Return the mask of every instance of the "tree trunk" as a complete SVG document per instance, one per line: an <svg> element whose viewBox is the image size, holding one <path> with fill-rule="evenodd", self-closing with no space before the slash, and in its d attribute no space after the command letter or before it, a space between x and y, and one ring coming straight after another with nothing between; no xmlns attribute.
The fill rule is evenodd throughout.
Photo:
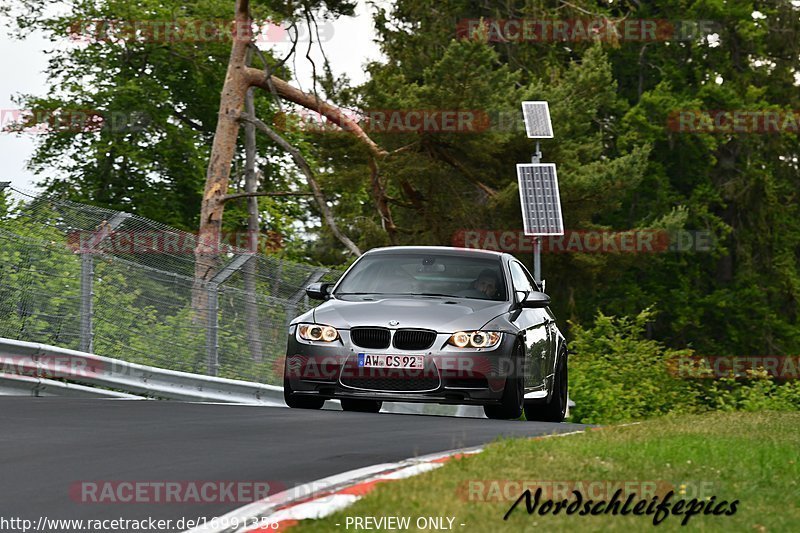
<svg viewBox="0 0 800 533"><path fill-rule="evenodd" d="M193 307L196 313L195 318L203 323L208 311L206 284L214 276L219 257L219 245L224 202L222 198L226 195L229 183L230 169L236 147L239 125L238 117L242 110L249 85L245 75L247 51L251 40L250 29L249 0L236 0L235 32L225 80L221 94L219 114L206 177L205 189L202 202L197 245L195 249L195 288L193 298Z"/></svg>
<svg viewBox="0 0 800 533"><path fill-rule="evenodd" d="M245 291L245 310L247 338L252 360L259 362L263 359L263 346L259 330L260 321L257 299L256 275L258 263L257 259L260 229L259 220L259 206L257 197L248 197L247 201L248 213L248 224L247 228L249 249L255 256L244 265L243 272ZM248 123L244 124L246 160L245 169L245 193L256 193L258 186L258 182L255 165L256 155L256 129L253 124ZM255 114L253 89L248 89L245 103L245 109L248 114Z"/></svg>
<svg viewBox="0 0 800 533"><path fill-rule="evenodd" d="M318 112L332 122L355 136L367 149L373 157L383 157L388 153L378 146L357 123L335 106L291 86L285 81L248 66L247 54L252 41L249 0L236 0L235 19L235 32L225 80L221 94L218 119L207 172L204 195L202 201L198 240L195 250L195 279L193 295L194 323L207 324L208 312L208 283L215 275L219 262L219 245L224 206L228 189L231 165L235 152L239 126L239 122L248 89L253 86L268 90L274 89L279 96L304 107ZM394 226L389 215L389 227L393 230ZM393 233L389 237L394 240Z"/></svg>

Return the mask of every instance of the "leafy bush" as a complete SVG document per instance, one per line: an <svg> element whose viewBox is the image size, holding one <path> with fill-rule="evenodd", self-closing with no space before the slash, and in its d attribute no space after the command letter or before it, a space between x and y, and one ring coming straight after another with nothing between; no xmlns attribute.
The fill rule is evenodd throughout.
<svg viewBox="0 0 800 533"><path fill-rule="evenodd" d="M572 421L588 423L606 423L639 420L669 413L686 413L713 410L735 411L782 410L800 410L800 382L776 383L765 370L748 371L745 377L714 377L709 369L700 364L684 365L695 354L690 350L675 350L667 348L657 341L646 338L646 327L656 314L650 309L645 309L636 316L616 318L599 313L590 328L571 323L573 339L570 345L570 396L577 405L571 412ZM679 363L684 364L680 372L675 372Z"/></svg>

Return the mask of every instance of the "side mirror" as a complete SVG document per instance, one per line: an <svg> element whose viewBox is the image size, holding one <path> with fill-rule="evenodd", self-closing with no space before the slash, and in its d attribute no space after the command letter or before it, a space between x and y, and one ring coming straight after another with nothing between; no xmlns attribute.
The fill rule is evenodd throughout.
<svg viewBox="0 0 800 533"><path fill-rule="evenodd" d="M328 300L330 296L329 291L331 284L329 283L311 283L305 290L309 298L317 300Z"/></svg>
<svg viewBox="0 0 800 533"><path fill-rule="evenodd" d="M551 300L549 296L542 292L534 291L529 293L525 299L520 302L520 306L523 308L544 308L550 305Z"/></svg>

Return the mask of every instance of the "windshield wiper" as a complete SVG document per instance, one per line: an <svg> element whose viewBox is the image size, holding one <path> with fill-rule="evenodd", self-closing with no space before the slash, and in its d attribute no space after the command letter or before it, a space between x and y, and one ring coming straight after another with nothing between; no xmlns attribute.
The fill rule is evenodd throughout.
<svg viewBox="0 0 800 533"><path fill-rule="evenodd" d="M339 292L340 293L335 293L336 296L355 295L374 295L393 294L397 294L395 293L390 293L368 292L349 292L345 293Z"/></svg>
<svg viewBox="0 0 800 533"><path fill-rule="evenodd" d="M469 296L465 296L449 294L431 293L413 293L409 296L421 296L444 297L458 299L467 299L483 301L499 301L492 298L488 298Z"/></svg>
<svg viewBox="0 0 800 533"><path fill-rule="evenodd" d="M366 295L381 295L404 296L415 296L438 297L465 299L463 298L472 299L483 299L481 298L474 298L466 296L460 296L451 294L437 293L391 293L369 292L349 292L345 293L335 293L334 296Z"/></svg>

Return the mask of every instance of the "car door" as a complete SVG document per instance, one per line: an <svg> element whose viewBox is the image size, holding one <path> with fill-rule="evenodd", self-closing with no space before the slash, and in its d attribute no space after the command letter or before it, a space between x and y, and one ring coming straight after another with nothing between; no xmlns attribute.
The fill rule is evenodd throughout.
<svg viewBox="0 0 800 533"><path fill-rule="evenodd" d="M547 367L550 356L551 333L549 325L551 318L546 309L526 309L518 308L511 316L511 320L524 334L524 339L526 355L525 374L525 387L527 391L544 389L545 380L549 374ZM526 293L537 290L535 284L525 268L517 260L509 261L509 268L512 280L515 301L519 302L524 298Z"/></svg>
<svg viewBox="0 0 800 533"><path fill-rule="evenodd" d="M543 360L542 375L545 385L550 384L554 376L557 351L558 336L555 316L549 308L541 309L544 316L548 338L547 348ZM544 292L524 265L520 264L528 279L535 288L537 290Z"/></svg>

